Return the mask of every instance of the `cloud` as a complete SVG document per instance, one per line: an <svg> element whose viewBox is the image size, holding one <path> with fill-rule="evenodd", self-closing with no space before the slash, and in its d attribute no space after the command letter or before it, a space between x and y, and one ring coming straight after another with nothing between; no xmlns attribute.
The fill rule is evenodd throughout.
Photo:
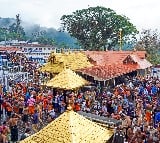
<svg viewBox="0 0 160 143"><path fill-rule="evenodd" d="M1 17L15 17L15 15L19 13L21 17L21 19L31 23L34 23L42 25L42 26L53 27L57 28L60 27L60 19L62 15L66 14L70 14L74 11L78 9L88 8L90 6L101 6L108 7L114 10L119 14L122 14L130 18L131 22L138 27L138 29L146 28L150 28L154 29L156 28L160 29L159 22L160 24L160 13L158 13L160 4L159 0L105 0L0 0L0 9Z"/></svg>

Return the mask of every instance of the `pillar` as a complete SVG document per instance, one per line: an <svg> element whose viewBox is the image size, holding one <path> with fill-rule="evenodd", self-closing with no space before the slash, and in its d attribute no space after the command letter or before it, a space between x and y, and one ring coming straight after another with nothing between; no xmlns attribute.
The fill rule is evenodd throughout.
<svg viewBox="0 0 160 143"><path fill-rule="evenodd" d="M115 87L115 78L113 78L113 84Z"/></svg>
<svg viewBox="0 0 160 143"><path fill-rule="evenodd" d="M105 88L106 81L104 79L104 86Z"/></svg>

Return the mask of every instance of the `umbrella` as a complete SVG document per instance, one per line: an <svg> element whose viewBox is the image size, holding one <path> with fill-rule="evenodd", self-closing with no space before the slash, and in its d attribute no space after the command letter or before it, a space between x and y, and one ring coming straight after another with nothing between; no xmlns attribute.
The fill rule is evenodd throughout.
<svg viewBox="0 0 160 143"><path fill-rule="evenodd" d="M78 88L88 84L90 83L84 79L74 72L72 70L68 69L65 69L57 75L52 79L49 81L48 81L46 85L49 86L54 87L52 88L57 88L69 90Z"/></svg>

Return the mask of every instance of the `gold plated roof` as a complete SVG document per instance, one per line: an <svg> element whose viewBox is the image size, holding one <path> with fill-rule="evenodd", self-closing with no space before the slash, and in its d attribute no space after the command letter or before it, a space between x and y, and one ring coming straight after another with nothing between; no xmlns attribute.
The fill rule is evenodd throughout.
<svg viewBox="0 0 160 143"><path fill-rule="evenodd" d="M48 81L46 85L49 86L51 86L55 88L68 89L75 89L83 86L87 84L89 84L89 82L84 79L74 72L72 70L68 69L65 69L57 75L52 79L49 81Z"/></svg>
<svg viewBox="0 0 160 143"><path fill-rule="evenodd" d="M65 112L52 122L45 127L43 129L22 141L19 143L106 143L107 140L112 136L113 132L104 128L89 120L75 112L71 110L72 111L67 111Z"/></svg>
<svg viewBox="0 0 160 143"><path fill-rule="evenodd" d="M40 71L45 72L55 73L59 73L59 72L63 71L64 67L64 64L62 63L57 63L51 64L51 62L49 62L47 63L39 69Z"/></svg>
<svg viewBox="0 0 160 143"><path fill-rule="evenodd" d="M50 57L48 59L48 63L39 70L44 71L45 71L53 73L57 73L61 72L64 68L65 67L72 69L70 70L75 70L88 67L91 67L92 65L88 60L87 56L84 53L80 52L74 52L72 53L51 53Z"/></svg>

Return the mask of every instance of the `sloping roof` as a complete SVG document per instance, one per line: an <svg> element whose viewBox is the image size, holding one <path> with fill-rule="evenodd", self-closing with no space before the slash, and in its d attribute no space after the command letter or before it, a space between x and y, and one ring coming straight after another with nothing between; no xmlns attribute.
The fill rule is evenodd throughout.
<svg viewBox="0 0 160 143"><path fill-rule="evenodd" d="M78 111L78 115L79 114L87 118L88 119L92 120L93 121L99 122L103 124L110 125L121 125L122 123L122 121L114 119L115 118L110 118L102 116L96 115L91 113L87 113L82 111Z"/></svg>
<svg viewBox="0 0 160 143"><path fill-rule="evenodd" d="M68 89L73 89L81 87L90 83L88 82L77 74L71 70L69 69L65 69L57 75L46 84L47 86L51 86L55 88Z"/></svg>
<svg viewBox="0 0 160 143"><path fill-rule="evenodd" d="M40 68L39 69L40 71L45 72L58 73L62 71L63 71L64 67L65 67L64 63L60 62L62 63L57 63L51 64L51 62L49 62L47 63Z"/></svg>
<svg viewBox="0 0 160 143"><path fill-rule="evenodd" d="M87 68L79 70L81 72L84 74L86 74L90 76L94 77L95 80L103 81L104 80L108 80L112 78L117 77L124 74L129 73L136 70L137 69L137 65L136 64L128 65L128 64L126 65L122 63L116 63L118 64L104 65L96 65L89 68Z"/></svg>
<svg viewBox="0 0 160 143"><path fill-rule="evenodd" d="M131 54L130 56L129 54L126 58L131 58L132 60L133 61L138 64L137 69L145 69L151 67L152 65L150 62L145 59L140 59L137 55ZM127 59L123 60L125 61Z"/></svg>
<svg viewBox="0 0 160 143"><path fill-rule="evenodd" d="M6 51L10 52L21 51L19 48L13 47L0 47L0 51Z"/></svg>
<svg viewBox="0 0 160 143"><path fill-rule="evenodd" d="M89 120L75 112L71 110L72 111L67 111L65 112L56 119L49 124L41 130L35 134L27 138L20 142L21 143L105 143L113 134L112 132L104 128Z"/></svg>
<svg viewBox="0 0 160 143"><path fill-rule="evenodd" d="M146 51L84 51L85 54L94 61L95 61L97 65L100 65L109 64L122 62L128 55L132 54L136 55L141 59L145 59L146 57L145 58L146 54Z"/></svg>
<svg viewBox="0 0 160 143"><path fill-rule="evenodd" d="M139 69L145 69L151 67L152 65L148 60L144 59L143 59L138 63L139 65Z"/></svg>
<svg viewBox="0 0 160 143"><path fill-rule="evenodd" d="M90 60L94 65L94 66L87 68L78 70L81 72L90 76L94 77L95 80L100 80L98 81L107 80L116 77L117 77L124 74L129 73L138 69L143 69L147 68L151 66L151 63L146 60L146 52L144 51L84 51L84 52ZM124 62L129 56L132 61L132 62L125 64L125 62Z"/></svg>
<svg viewBox="0 0 160 143"><path fill-rule="evenodd" d="M64 66L71 69L71 70L75 70L87 67L91 67L92 65L88 60L87 56L84 53L80 52L73 52L69 53L51 53L50 58L49 56L48 62L45 66L40 69L42 71L46 71L54 73L58 73L62 71L64 68ZM51 63L52 58L53 60Z"/></svg>

